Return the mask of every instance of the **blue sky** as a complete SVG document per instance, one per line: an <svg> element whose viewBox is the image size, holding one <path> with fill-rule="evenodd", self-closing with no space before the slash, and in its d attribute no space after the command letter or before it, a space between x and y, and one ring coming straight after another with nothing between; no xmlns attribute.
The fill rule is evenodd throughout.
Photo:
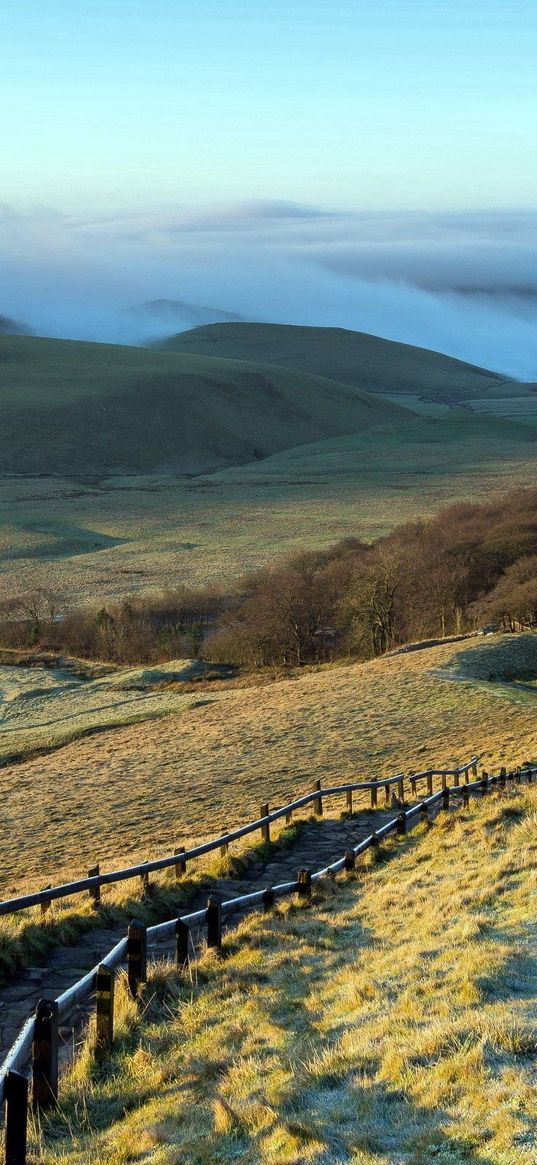
<svg viewBox="0 0 537 1165"><path fill-rule="evenodd" d="M0 200L19 210L44 205L69 213L163 206L203 206L239 199L284 199L333 208L423 209L533 207L537 182L535 52L537 37L536 0L300 0L94 0L2 0L0 46L0 98L2 111Z"/></svg>

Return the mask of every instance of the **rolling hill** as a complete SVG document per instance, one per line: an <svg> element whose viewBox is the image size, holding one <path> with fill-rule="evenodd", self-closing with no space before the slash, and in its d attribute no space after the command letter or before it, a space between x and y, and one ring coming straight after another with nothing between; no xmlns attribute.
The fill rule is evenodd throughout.
<svg viewBox="0 0 537 1165"><path fill-rule="evenodd" d="M197 474L223 466L256 460L284 449L332 436L358 432L380 423L408 418L409 413L392 402L379 400L350 386L293 369L181 353L80 342L1 336L0 345L0 473L81 475L162 471L184 474Z"/></svg>
<svg viewBox="0 0 537 1165"><path fill-rule="evenodd" d="M406 393L425 394L428 399L457 403L472 398L504 397L509 394L508 384L515 383L498 374L432 351L345 329L250 323L221 323L206 326L178 334L158 345L164 350L251 361L261 361L331 377L372 393ZM531 390L517 383L516 392L519 397Z"/></svg>

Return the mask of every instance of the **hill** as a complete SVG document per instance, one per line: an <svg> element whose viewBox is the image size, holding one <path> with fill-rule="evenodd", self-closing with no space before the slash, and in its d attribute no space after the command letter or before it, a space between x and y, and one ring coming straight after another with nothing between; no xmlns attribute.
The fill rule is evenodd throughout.
<svg viewBox="0 0 537 1165"><path fill-rule="evenodd" d="M467 810L441 815L429 831L421 824L409 837L383 844L383 860L319 886L310 905L283 899L271 913L249 915L224 937L223 959L206 950L183 976L168 961L151 968L138 1005L131 1000L121 977L116 1002L116 1043L103 1062L94 1061L92 1031L72 1072L62 1083L60 1110L31 1137L43 1165L120 1165L145 1161L160 1165L209 1165L240 1160L247 1165L314 1163L318 1165L515 1165L534 1165L537 1149L534 875L537 846L535 838L535 788L471 803Z"/></svg>
<svg viewBox="0 0 537 1165"><path fill-rule="evenodd" d="M163 349L251 361L260 361L331 377L372 393L408 393L424 395L429 399L446 402L462 402L470 398L484 398L509 395L506 387L510 382L503 376L436 352L346 329L251 323L225 323L211 325L184 332L161 343ZM525 395L525 387L517 383L517 396Z"/></svg>
<svg viewBox="0 0 537 1165"><path fill-rule="evenodd" d="M19 892L78 874L99 859L106 869L132 858L159 856L167 847L210 836L255 818L261 803L282 804L320 778L326 785L435 765L452 765L479 753L485 768L537 759L535 692L518 690L505 681L488 682L474 676L486 670L527 676L527 644L525 636L495 637L452 643L363 663L298 672L293 678L243 686L233 683L204 691L197 686L193 705L187 693L117 692L116 724L134 711L139 718L168 710L167 717L103 731L114 723L110 687L93 683L77 689L77 721L103 730L46 754L0 770L2 865L0 887ZM54 682L49 716L44 715L43 681L34 671L26 713L20 698L1 740L3 751L46 745L74 727L69 716L74 695ZM61 831L49 832L51 805L61 804ZM505 658L505 643L512 647L508 669ZM32 830L28 829L28 804L32 805Z"/></svg>
<svg viewBox="0 0 537 1165"><path fill-rule="evenodd" d="M31 335L31 329L26 325L15 320L10 317L0 314L0 335Z"/></svg>
<svg viewBox="0 0 537 1165"><path fill-rule="evenodd" d="M193 475L225 465L251 461L292 446L350 432L410 415L395 404L378 400L350 386L300 371L181 353L78 342L31 338L0 337L0 472L81 476L93 474L163 471Z"/></svg>

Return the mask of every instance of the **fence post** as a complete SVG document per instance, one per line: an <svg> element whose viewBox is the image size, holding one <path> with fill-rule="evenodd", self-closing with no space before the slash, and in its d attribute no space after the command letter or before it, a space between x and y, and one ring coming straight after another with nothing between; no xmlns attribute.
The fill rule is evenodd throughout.
<svg viewBox="0 0 537 1165"><path fill-rule="evenodd" d="M500 787L505 788L506 784L506 770L503 766L500 770L499 779L499 783Z"/></svg>
<svg viewBox="0 0 537 1165"><path fill-rule="evenodd" d="M182 875L186 874L187 867L186 860L183 859L178 861L175 865L175 879L178 880L180 879ZM174 849L174 856L178 856L185 853L185 847L181 846Z"/></svg>
<svg viewBox="0 0 537 1165"><path fill-rule="evenodd" d="M32 1049L32 1105L35 1110L42 1110L55 1106L58 1094L58 1003L54 1000L40 999L36 1008Z"/></svg>
<svg viewBox="0 0 537 1165"><path fill-rule="evenodd" d="M101 901L101 888L99 884L90 888L89 893L94 908L99 908ZM98 877L100 873L100 866L98 862L95 866L88 869L88 878Z"/></svg>
<svg viewBox="0 0 537 1165"><path fill-rule="evenodd" d="M344 856L344 870L349 871L355 869L356 863L356 856L353 850L346 850Z"/></svg>
<svg viewBox="0 0 537 1165"><path fill-rule="evenodd" d="M109 1051L113 1043L114 1015L114 981L115 977L114 970L102 963L97 969L96 978L96 1032L95 1051L98 1057Z"/></svg>
<svg viewBox="0 0 537 1165"><path fill-rule="evenodd" d="M264 892L262 900L264 912L268 912L274 905L275 900L275 896L274 891L272 887L267 887Z"/></svg>
<svg viewBox="0 0 537 1165"><path fill-rule="evenodd" d="M488 773L485 771L483 771L481 782L481 792L484 796L488 791Z"/></svg>
<svg viewBox="0 0 537 1165"><path fill-rule="evenodd" d="M375 831L371 836L371 842L372 860L375 864L379 860L380 854L380 839Z"/></svg>
<svg viewBox="0 0 537 1165"><path fill-rule="evenodd" d="M310 898L312 890L311 875L311 870L304 868L298 869L297 882L297 893L300 898Z"/></svg>
<svg viewBox="0 0 537 1165"><path fill-rule="evenodd" d="M406 834L406 814L402 813L397 816L396 821L396 835L402 835Z"/></svg>
<svg viewBox="0 0 537 1165"><path fill-rule="evenodd" d="M28 1079L16 1071L9 1071L6 1076L4 1086L4 1093L6 1105L5 1128L5 1165L26 1165L27 1159Z"/></svg>
<svg viewBox="0 0 537 1165"><path fill-rule="evenodd" d="M136 998L140 984L147 982L147 927L142 923L133 919L128 928L127 944L128 984L132 997Z"/></svg>
<svg viewBox="0 0 537 1165"><path fill-rule="evenodd" d="M352 789L348 789L346 793L346 811L352 813L353 809L353 793Z"/></svg>
<svg viewBox="0 0 537 1165"><path fill-rule="evenodd" d="M261 826L262 839L264 843L270 843L270 821ZM269 807L268 803L263 803L260 808L260 817L267 817L269 814Z"/></svg>
<svg viewBox="0 0 537 1165"><path fill-rule="evenodd" d="M409 776L411 791L414 798L416 794L417 784L416 779L413 773L410 773Z"/></svg>
<svg viewBox="0 0 537 1165"><path fill-rule="evenodd" d="M430 825L430 823L428 807L423 801L420 806L420 820L422 824Z"/></svg>
<svg viewBox="0 0 537 1165"><path fill-rule="evenodd" d="M293 815L293 811L294 810L290 809L286 812L285 819L285 823L287 824L291 824L292 822Z"/></svg>
<svg viewBox="0 0 537 1165"><path fill-rule="evenodd" d="M456 769L453 774L454 780L453 782L455 787L459 787L460 785L460 774L458 769Z"/></svg>
<svg viewBox="0 0 537 1165"><path fill-rule="evenodd" d="M221 902L214 896L210 896L208 900L206 916L207 928L207 946L220 952L222 943L221 926Z"/></svg>
<svg viewBox="0 0 537 1165"><path fill-rule="evenodd" d="M475 761L472 765L471 771L473 776L476 781L478 777L477 761Z"/></svg>
<svg viewBox="0 0 537 1165"><path fill-rule="evenodd" d="M46 915L51 905L51 900L49 899L41 902L40 905L40 913L42 918ZM52 889L52 884L50 884L42 888L42 892Z"/></svg>
<svg viewBox="0 0 537 1165"><path fill-rule="evenodd" d="M371 808L376 808L378 803L378 785L377 781L374 781L371 786L370 793L370 800Z"/></svg>
<svg viewBox="0 0 537 1165"><path fill-rule="evenodd" d="M175 928L176 938L176 960L177 966L181 969L185 967L189 960L189 926L180 919L177 919Z"/></svg>
<svg viewBox="0 0 537 1165"><path fill-rule="evenodd" d="M518 765L515 771L515 781L520 784L522 779L521 775L521 771L519 766Z"/></svg>
<svg viewBox="0 0 537 1165"><path fill-rule="evenodd" d="M463 787L462 796L463 806L468 808L469 804L469 793L467 788L465 784Z"/></svg>
<svg viewBox="0 0 537 1165"><path fill-rule="evenodd" d="M533 781L533 771L531 767L527 767L526 775L528 783L532 783Z"/></svg>
<svg viewBox="0 0 537 1165"><path fill-rule="evenodd" d="M141 883L141 890L143 899L144 898L150 895L149 871L148 870L144 870L140 875ZM147 860L144 864L148 865Z"/></svg>
<svg viewBox="0 0 537 1165"><path fill-rule="evenodd" d="M390 787L389 783L386 783L384 787L385 791L385 804L389 806L391 799Z"/></svg>
<svg viewBox="0 0 537 1165"><path fill-rule="evenodd" d="M229 846L228 842L224 841L220 847L220 853L222 857L226 856L228 854ZM224 834L228 832L227 827L223 830Z"/></svg>
<svg viewBox="0 0 537 1165"><path fill-rule="evenodd" d="M433 795L433 774L428 772L427 777L427 791L428 795Z"/></svg>
<svg viewBox="0 0 537 1165"><path fill-rule="evenodd" d="M398 782L399 795L401 802L405 803L404 802L404 777L401 777Z"/></svg>
<svg viewBox="0 0 537 1165"><path fill-rule="evenodd" d="M318 794L314 801L314 811L317 816L322 816L323 812L323 808L321 792L321 780L317 779L314 785L314 789Z"/></svg>
<svg viewBox="0 0 537 1165"><path fill-rule="evenodd" d="M444 772L441 777L441 787L443 791L447 786L448 784L447 777L447 776Z"/></svg>
<svg viewBox="0 0 537 1165"><path fill-rule="evenodd" d="M448 810L450 802L450 790L447 784L442 788L442 806L443 810Z"/></svg>

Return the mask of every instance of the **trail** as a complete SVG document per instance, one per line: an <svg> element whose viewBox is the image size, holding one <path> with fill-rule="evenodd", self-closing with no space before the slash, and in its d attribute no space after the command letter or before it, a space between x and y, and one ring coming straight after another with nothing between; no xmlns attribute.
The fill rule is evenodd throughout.
<svg viewBox="0 0 537 1165"><path fill-rule="evenodd" d="M224 900L240 896L267 886L293 880L301 867L311 868L312 872L321 869L344 854L345 850L394 817L396 810L390 808L361 814L349 820L323 819L303 823L300 834L295 843L276 852L268 862L256 861L249 867L246 876L240 879L219 879L211 892ZM58 947L50 951L44 965L30 967L21 972L14 983L3 989L0 1005L0 1062L4 1059L27 1018L34 1012L36 1004L40 998L55 998L95 966L125 934L125 926L91 930L79 938L75 945ZM71 1058L91 1006L87 1004L73 1010L72 1014L60 1029L63 1062ZM172 944L167 940L149 945L148 955L151 959L172 955ZM206 905L209 892L205 889L193 898L182 913L189 913L201 909ZM237 915L231 914L227 925L232 927L237 922ZM193 931L194 944L199 941L199 932Z"/></svg>

